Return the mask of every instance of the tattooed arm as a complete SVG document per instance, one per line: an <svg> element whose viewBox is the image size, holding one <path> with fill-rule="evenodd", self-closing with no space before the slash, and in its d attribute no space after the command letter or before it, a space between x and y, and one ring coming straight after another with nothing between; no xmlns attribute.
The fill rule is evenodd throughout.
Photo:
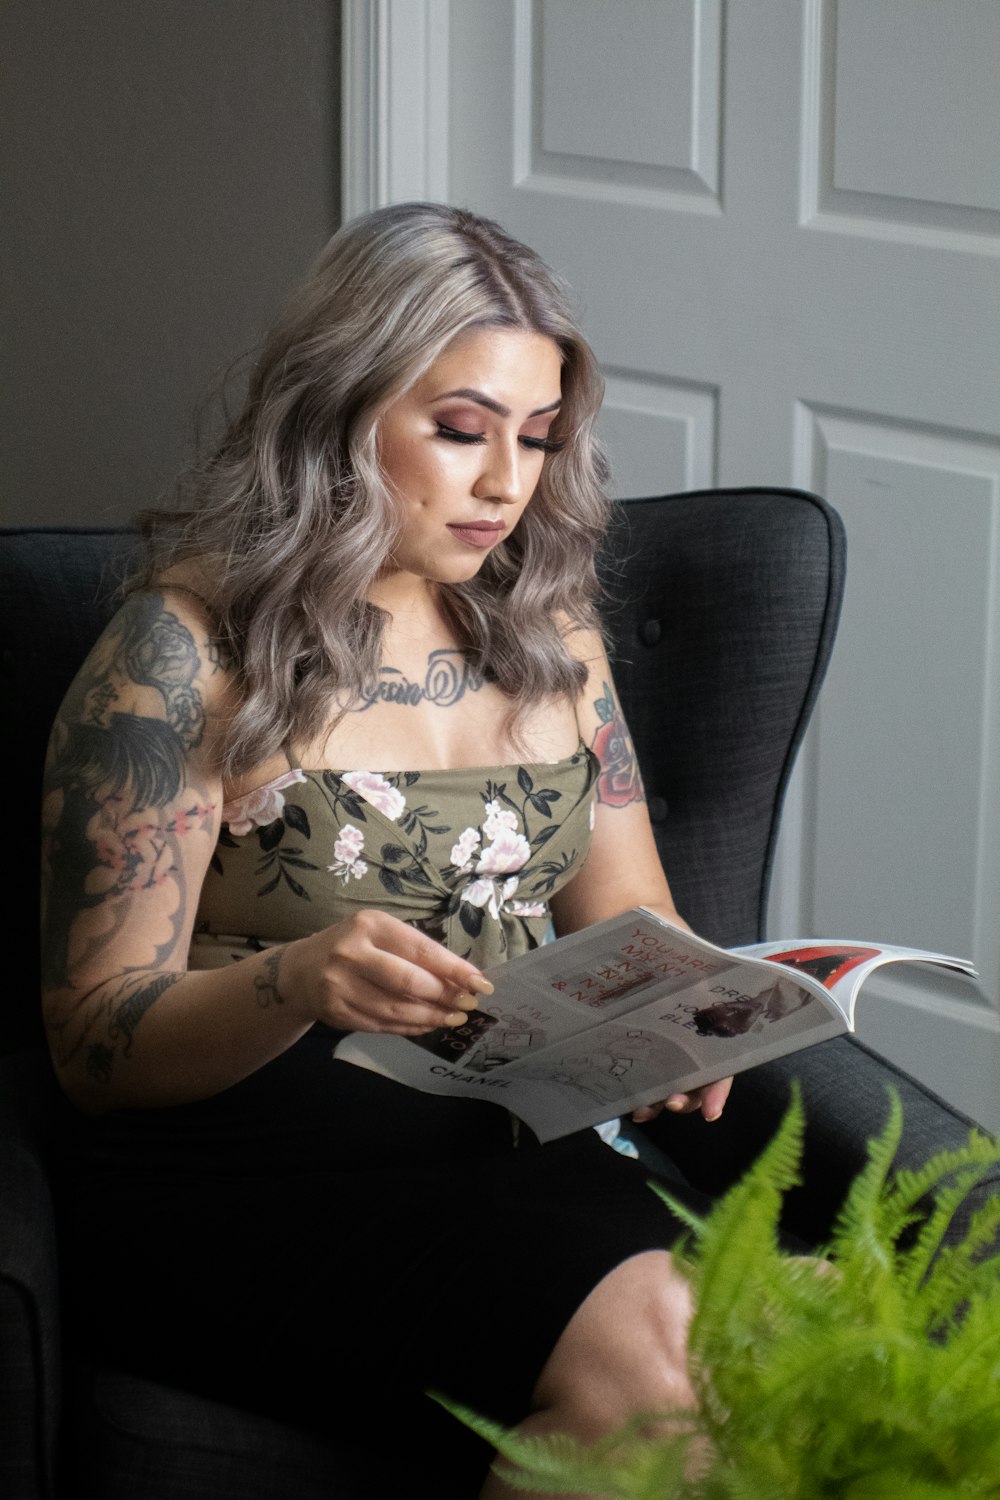
<svg viewBox="0 0 1000 1500"><path fill-rule="evenodd" d="M54 1062L66 1092L83 1108L93 1110L169 1097L182 1083L184 1028L178 1002L197 977L185 975L188 945L201 885L218 831L221 783L211 764L215 717L228 689L203 623L176 594L140 593L129 600L94 647L61 706L50 739L44 788L42 969L44 1015Z"/></svg>
<svg viewBox="0 0 1000 1500"><path fill-rule="evenodd" d="M604 646L594 633L577 632L567 638L567 645L588 666L588 680L577 706L577 718L583 740L592 748L601 766L595 790L595 816L590 855L581 870L552 903L558 932L575 931L640 904L654 909L670 921L685 926L674 905L652 833L643 786L630 735L615 690Z"/></svg>
<svg viewBox="0 0 1000 1500"><path fill-rule="evenodd" d="M473 984L475 970L393 918L374 913L221 970L187 973L187 956L201 887L218 834L223 791L213 749L232 688L203 620L183 593L138 593L119 612L86 660L60 710L49 742L43 807L43 1006L52 1055L65 1092L85 1111L179 1102L208 1096L239 1080L285 1049L319 1017L335 1025L415 1033L457 1015L455 996ZM394 961L392 985L384 978L388 953ZM368 972L382 977L373 999Z"/></svg>
<svg viewBox="0 0 1000 1500"><path fill-rule="evenodd" d="M677 925L688 927L677 912L654 841L641 778L632 743L614 688L612 676L603 645L596 636L580 632L568 638L568 645L588 665L588 681L576 711L582 736L597 756L601 766L595 794L595 818L590 854L579 874L553 899L552 910L557 933L571 932L641 904ZM727 1078L686 1094L676 1094L659 1104L636 1111L634 1117L640 1124L649 1121L665 1108L677 1113L700 1110L707 1119L715 1119L722 1112L732 1080Z"/></svg>

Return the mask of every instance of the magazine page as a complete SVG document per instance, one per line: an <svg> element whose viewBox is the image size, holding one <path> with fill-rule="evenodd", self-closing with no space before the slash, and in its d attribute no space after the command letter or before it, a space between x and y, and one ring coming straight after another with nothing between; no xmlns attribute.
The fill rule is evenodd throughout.
<svg viewBox="0 0 1000 1500"><path fill-rule="evenodd" d="M660 1003L676 999L690 1017L698 1013L702 1033L744 1034L756 1022L774 1018L782 1003L764 1001L739 1015L739 1005L779 983L788 1007L798 1009L813 996L825 1010L833 1009L824 986L805 970L790 977L755 958L721 948L640 908L567 936L489 971L496 990L485 1004L502 1025L489 1036L495 1058L507 1061L619 1016L631 1016L653 1000Z"/></svg>
<svg viewBox="0 0 1000 1500"><path fill-rule="evenodd" d="M338 1044L336 1056L426 1091L492 1098L521 1116L543 1140L586 1126L843 1031L845 1023L829 1006L823 987L807 974L793 974L718 948L640 909L572 935L490 971L496 989L461 1027L439 1029L414 1039L356 1033Z"/></svg>
<svg viewBox="0 0 1000 1500"><path fill-rule="evenodd" d="M970 962L915 949L825 940L776 941L733 950L722 949L640 908L568 936L489 971L496 989L462 1025L409 1039L356 1032L338 1045L335 1056L428 1092L493 1099L523 1119L545 1141L804 1048L852 1028L854 999L866 976L879 964L901 959L938 963L973 974Z"/></svg>
<svg viewBox="0 0 1000 1500"><path fill-rule="evenodd" d="M810 976L824 986L831 999L843 1015L851 1031L855 1030L855 1006L862 985L873 970L885 964L900 961L921 962L946 967L977 978L977 971L970 960L925 950L890 945L831 939L769 941L732 950L749 957L768 959Z"/></svg>

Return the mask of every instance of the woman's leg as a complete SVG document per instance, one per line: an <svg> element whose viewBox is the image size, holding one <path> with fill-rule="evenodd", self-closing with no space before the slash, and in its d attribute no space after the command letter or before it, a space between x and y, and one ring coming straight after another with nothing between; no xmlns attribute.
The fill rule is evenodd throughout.
<svg viewBox="0 0 1000 1500"><path fill-rule="evenodd" d="M693 1304L688 1284L675 1268L669 1251L646 1251L628 1259L603 1278L575 1312L546 1363L535 1388L531 1413L517 1428L523 1436L565 1432L585 1443L593 1442L640 1413L681 1413L694 1405L687 1370L687 1339ZM513 1500L523 1494L492 1474L481 1492L481 1500Z"/></svg>

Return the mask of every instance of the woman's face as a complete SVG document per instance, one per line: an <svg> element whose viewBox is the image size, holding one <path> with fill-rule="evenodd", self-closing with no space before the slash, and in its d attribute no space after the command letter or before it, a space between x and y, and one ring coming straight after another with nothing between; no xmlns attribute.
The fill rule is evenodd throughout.
<svg viewBox="0 0 1000 1500"><path fill-rule="evenodd" d="M561 400L561 354L552 338L523 330L486 327L457 338L406 393L387 408L379 424L378 449L383 476L400 503L401 531L390 565L394 573L432 582L460 582L475 576L492 547L512 532L535 491L546 455L557 446L548 436Z"/></svg>

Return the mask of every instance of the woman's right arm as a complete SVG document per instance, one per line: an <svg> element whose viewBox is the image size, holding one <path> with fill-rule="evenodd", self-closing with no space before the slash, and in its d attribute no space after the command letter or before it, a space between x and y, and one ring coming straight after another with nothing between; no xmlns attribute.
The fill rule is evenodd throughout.
<svg viewBox="0 0 1000 1500"><path fill-rule="evenodd" d="M42 976L44 1016L54 1063L68 1097L87 1112L185 1102L209 1096L235 1083L292 1045L318 1019L337 1028L415 1034L465 1017L472 989L483 989L477 969L391 916L371 910L278 949L271 949L223 969L188 973L187 958L200 892L219 831L223 787L217 765L218 734L232 700L230 679L203 621L185 596L168 590L136 594L119 612L90 654L63 702L50 739L43 808Z"/></svg>

